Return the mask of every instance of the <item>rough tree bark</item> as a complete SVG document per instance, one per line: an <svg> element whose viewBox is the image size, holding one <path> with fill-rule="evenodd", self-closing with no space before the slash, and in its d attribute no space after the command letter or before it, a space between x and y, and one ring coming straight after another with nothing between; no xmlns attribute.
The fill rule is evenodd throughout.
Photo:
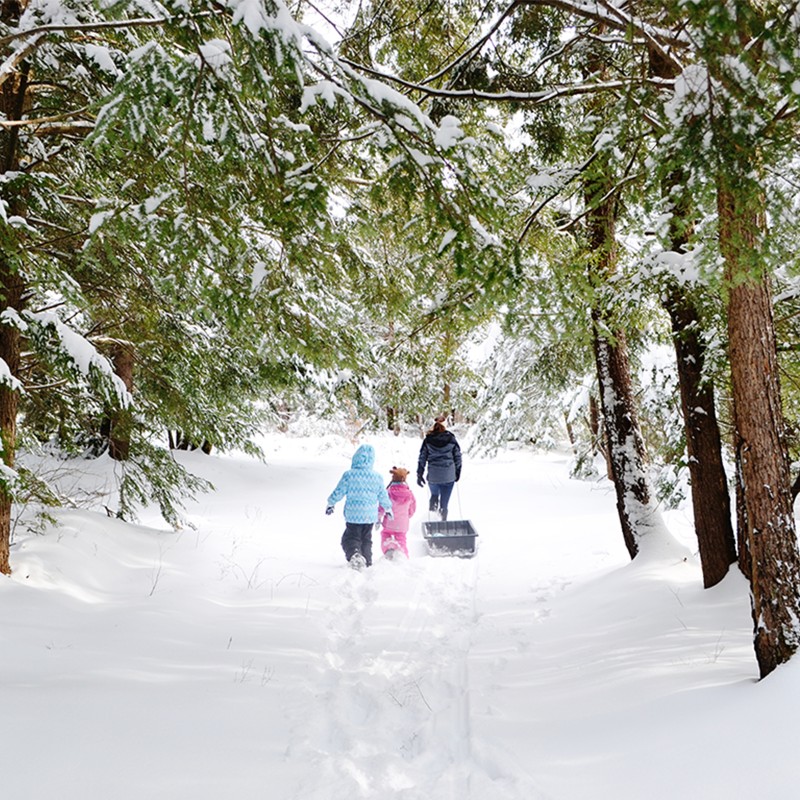
<svg viewBox="0 0 800 800"><path fill-rule="evenodd" d="M731 503L722 455L722 441L717 420L714 386L704 375L706 349L702 334L701 316L689 292L670 280L664 294L662 305L670 316L677 366L689 466L694 524L703 574L704 587L708 588L717 584L727 575L730 565L736 561L736 544L731 516ZM685 186L687 177L680 168L668 176L663 189L667 197L679 192L673 204L670 225L670 245L673 252L683 253L693 231L691 193ZM648 49L648 69L651 76L669 80L675 78L679 72L678 65L664 55L660 49L651 45ZM689 124L696 125L703 121L694 116Z"/></svg>
<svg viewBox="0 0 800 800"><path fill-rule="evenodd" d="M109 414L109 429L108 436L110 457L115 460L124 461L129 458L130 453L133 418L131 411L127 408L118 408ZM129 393L133 393L134 359L134 353L132 344L117 341L112 347L111 358L116 375L121 379Z"/></svg>
<svg viewBox="0 0 800 800"><path fill-rule="evenodd" d="M614 172L605 153L597 152L590 167L582 174L588 242L590 253L589 282L593 289L591 315L593 344L608 457L607 462L615 489L617 509L624 541L631 558L635 558L639 551L641 538L652 518L650 487L646 472L646 454L633 395L628 352L625 333L615 320L608 294L610 280L617 271L618 255L616 228L618 199ZM602 76L608 71L607 54L598 43L589 53L585 69L587 75ZM597 117L598 133L602 130L603 101L599 97L589 101L589 110Z"/></svg>
<svg viewBox="0 0 800 800"><path fill-rule="evenodd" d="M16 312L23 311L25 296L25 285L16 267L14 253L15 243L5 238L0 255L0 310L11 309ZM0 442L3 464L13 470L15 459L19 394L13 386L3 381L0 385ZM0 93L0 110L5 118L13 120L21 119L26 106L28 85L28 66L23 62L17 71L5 76ZM0 574L11 574L10 553L12 492L4 480L0 485ZM6 363L12 376L18 376L21 356L20 331L16 325L6 322L0 325L0 356ZM0 129L0 157L3 174L19 170L19 146L18 129ZM5 2L0 9L0 19L8 25L21 14L22 4ZM24 216L25 209L22 197L5 195L3 199L8 203L7 215Z"/></svg>
<svg viewBox="0 0 800 800"><path fill-rule="evenodd" d="M737 525L736 533L738 550L738 566L743 575L750 581L752 580L752 567L747 520L747 514L744 495L741 450L738 434L734 431L735 445L735 467L736 473L735 490L735 501Z"/></svg>
<svg viewBox="0 0 800 800"><path fill-rule="evenodd" d="M800 637L800 564L790 488L789 464L779 382L770 283L761 258L761 239L765 229L764 198L748 177L754 174L755 165L739 152L717 174L720 249L725 261L729 347L734 411L751 568L751 593L755 651L761 678L789 659L797 649Z"/></svg>
<svg viewBox="0 0 800 800"><path fill-rule="evenodd" d="M625 544L632 559L639 553L637 524L643 512L650 507L650 491L646 473L646 456L634 401L625 333L611 320L600 296L602 289L596 295L592 310L593 343L608 452L608 463L615 489L617 508ZM617 261L616 226L616 199L608 190L607 179L601 169L598 180L592 181L587 177L585 186L586 202L590 209L587 219L590 246L593 256L591 271L592 283L597 287L603 287L616 270Z"/></svg>
<svg viewBox="0 0 800 800"><path fill-rule="evenodd" d="M2 462L7 467L13 469L15 460L19 395L18 391L6 383L0 383L0 442L2 446ZM0 486L0 573L11 574L10 559L11 517L13 495L4 481ZM7 259L1 259L0 264L0 291L4 308L10 308L20 312L23 307L24 285L18 274L8 263ZM0 327L0 358L5 361L11 374L15 376L19 373L21 351L19 330L15 325L3 324Z"/></svg>
<svg viewBox="0 0 800 800"><path fill-rule="evenodd" d="M702 340L699 314L690 299L673 285L665 296L664 305L670 315L676 354L682 409L688 453L694 523L703 573L704 586L708 588L717 584L723 579L737 558L729 492L722 457L722 443L716 415L713 384L704 381L705 346Z"/></svg>
<svg viewBox="0 0 800 800"><path fill-rule="evenodd" d="M735 537L731 517L731 501L722 455L722 441L717 420L714 387L704 376L706 350L702 334L701 316L687 289L673 280L669 282L663 297L663 305L670 316L675 350L689 465L694 523L703 573L704 586L708 588L721 582L737 558ZM674 252L683 252L691 232L687 203L680 201L674 204L671 225L671 247ZM674 175L671 186L680 183L680 178Z"/></svg>

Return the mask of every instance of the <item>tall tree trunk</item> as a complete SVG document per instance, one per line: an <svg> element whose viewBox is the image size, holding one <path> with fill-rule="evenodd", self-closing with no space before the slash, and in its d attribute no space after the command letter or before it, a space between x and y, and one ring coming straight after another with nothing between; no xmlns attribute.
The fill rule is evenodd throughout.
<svg viewBox="0 0 800 800"><path fill-rule="evenodd" d="M18 390L3 381L0 385L0 445L2 449L2 463L11 470L14 466L17 434ZM0 310L11 309L17 313L24 308L25 286L16 266L16 255L12 242L6 239L4 252L0 252ZM28 65L24 61L18 72L7 77L0 92L0 110L6 119L17 120L22 118L26 103L28 84ZM11 518L13 495L6 479L0 481L0 574L10 574ZM20 330L13 322L0 323L0 357L7 365L11 376L18 377L21 358ZM0 130L0 157L3 174L19 169L19 137L17 128ZM0 10L0 19L7 24L18 18L22 4L5 2ZM25 205L21 197L3 195L8 203L7 215L25 216Z"/></svg>
<svg viewBox="0 0 800 800"><path fill-rule="evenodd" d="M704 379L705 347L702 336L701 317L689 294L672 281L668 286L662 302L671 319L689 464L694 521L705 587L713 586L723 579L736 559L736 546L731 518L731 503L722 455L722 443L717 419L713 384ZM684 187L673 206L670 227L671 249L676 252L683 252L693 230L689 192ZM659 49L650 47L648 68L651 75L665 79L676 78L677 66L663 57ZM669 176L664 187L664 194L670 197L678 187L685 186L686 176L679 170Z"/></svg>
<svg viewBox="0 0 800 800"><path fill-rule="evenodd" d="M607 448L607 461L615 488L617 509L624 541L631 558L635 558L648 535L666 533L652 502L645 449L633 395L629 358L625 333L614 317L611 281L617 270L618 248L616 239L617 197L614 172L605 153L599 150L583 177L584 200L588 210L586 220L591 258L589 281L594 290L591 313L593 345ZM599 40L587 53L586 74L597 78L609 72L609 55ZM588 110L597 120L597 133L601 132L604 113L603 102L599 97L590 101Z"/></svg>
<svg viewBox="0 0 800 800"><path fill-rule="evenodd" d="M720 249L725 260L729 345L734 413L741 463L742 483L752 575L751 581L755 652L762 678L781 664L789 660L800 642L800 563L790 490L789 464L778 374L771 291L760 250L765 223L763 194L752 183L755 164L738 151L717 174Z"/></svg>
<svg viewBox="0 0 800 800"><path fill-rule="evenodd" d="M722 441L717 420L714 387L704 376L706 350L702 335L701 316L687 288L672 280L668 284L662 301L671 319L688 456L694 520L705 588L721 582L736 559L736 545L731 516L730 495L722 457ZM682 253L688 243L692 229L688 199L685 193L674 205L670 226L672 251ZM671 177L666 188L670 191L684 183L684 176L677 174Z"/></svg>
<svg viewBox="0 0 800 800"><path fill-rule="evenodd" d="M645 473L646 458L632 393L629 362L624 332L617 330L612 338L604 330L603 311L597 308L592 311L594 348L609 457L608 463L615 488L617 509L625 544L632 559L638 554L639 549L637 525L648 512L650 501L649 485Z"/></svg>
<svg viewBox="0 0 800 800"><path fill-rule="evenodd" d="M644 530L637 530L651 512L649 483L646 476L646 457L634 401L625 333L615 325L603 303L603 290L617 266L616 221L616 201L613 195L609 196L607 178L601 168L594 184L587 180L586 197L590 210L587 216L590 246L593 258L591 269L592 283L598 288L592 309L593 343L608 452L608 463L615 487L617 508L625 544L632 559L639 553L639 538Z"/></svg>
<svg viewBox="0 0 800 800"><path fill-rule="evenodd" d="M127 408L118 408L109 414L109 455L113 460L123 461L129 459L133 418L132 412ZM133 393L134 353L132 345L126 342L118 342L113 345L111 357L115 372L122 381L129 393Z"/></svg>
<svg viewBox="0 0 800 800"><path fill-rule="evenodd" d="M699 314L691 300L675 285L671 285L665 295L664 304L671 318L689 463L694 523L703 573L704 586L708 588L720 582L736 559L736 547L731 515L730 495L722 457L722 443L716 415L713 384L704 381L705 346L702 340Z"/></svg>
<svg viewBox="0 0 800 800"><path fill-rule="evenodd" d="M2 462L7 468L14 469L15 459L19 392L4 382L0 384L0 443L2 447ZM0 484L0 573L7 574L11 573L10 560L11 518L13 495L4 479ZM0 266L0 290L4 307L20 311L23 307L24 285L18 274L4 259ZM19 329L15 325L4 324L0 326L0 359L5 361L12 376L19 375L21 350Z"/></svg>

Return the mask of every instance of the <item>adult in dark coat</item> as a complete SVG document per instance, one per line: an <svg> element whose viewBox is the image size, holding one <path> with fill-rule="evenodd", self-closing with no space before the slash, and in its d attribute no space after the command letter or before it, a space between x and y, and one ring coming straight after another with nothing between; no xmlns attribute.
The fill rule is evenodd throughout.
<svg viewBox="0 0 800 800"><path fill-rule="evenodd" d="M425 436L420 451L417 472L417 482L420 487L425 485L424 471L427 464L427 480L431 495L429 507L431 511L438 511L442 520L447 520L448 506L454 483L460 479L462 463L462 458L460 446L454 434L446 429L442 421L437 420L432 428Z"/></svg>

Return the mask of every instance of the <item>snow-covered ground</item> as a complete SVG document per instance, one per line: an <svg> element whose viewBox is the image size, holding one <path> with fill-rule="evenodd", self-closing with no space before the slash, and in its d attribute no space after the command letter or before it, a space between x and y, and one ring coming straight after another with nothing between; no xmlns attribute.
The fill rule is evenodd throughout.
<svg viewBox="0 0 800 800"><path fill-rule="evenodd" d="M379 562L364 574L346 569L340 548L341 504L332 518L324 515L325 501L355 448L341 438L265 436L266 464L243 457L181 454L193 471L214 481L216 490L188 506L193 529L169 533L149 511L138 528L88 511L58 511L60 526L42 535L18 534L11 579L0 579L0 786L8 800L357 800L606 800L785 798L800 781L800 666L791 663L757 684L746 583L735 571L721 586L704 592L695 557L628 562L608 484L570 481L565 455L508 451L491 460L467 459L450 516L471 519L480 536L475 558L429 558L420 535L428 494L414 485L420 508L410 533L411 560ZM416 465L418 439L375 436L379 470ZM666 517L675 536L695 551L684 512ZM86 465L102 479L107 462Z"/></svg>

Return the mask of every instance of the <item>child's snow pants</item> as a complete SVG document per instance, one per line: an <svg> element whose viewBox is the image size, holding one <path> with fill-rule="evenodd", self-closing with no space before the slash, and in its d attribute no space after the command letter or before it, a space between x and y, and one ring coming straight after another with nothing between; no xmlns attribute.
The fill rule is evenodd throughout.
<svg viewBox="0 0 800 800"><path fill-rule="evenodd" d="M341 542L347 561L357 552L364 556L368 567L372 565L372 534L373 524L369 523L363 524L347 522L345 530Z"/></svg>
<svg viewBox="0 0 800 800"><path fill-rule="evenodd" d="M389 549L397 549L395 548L391 548L390 540L394 539L402 552L408 557L407 540L406 542L407 533L403 532L388 530L384 528L381 532L381 548L384 555Z"/></svg>

